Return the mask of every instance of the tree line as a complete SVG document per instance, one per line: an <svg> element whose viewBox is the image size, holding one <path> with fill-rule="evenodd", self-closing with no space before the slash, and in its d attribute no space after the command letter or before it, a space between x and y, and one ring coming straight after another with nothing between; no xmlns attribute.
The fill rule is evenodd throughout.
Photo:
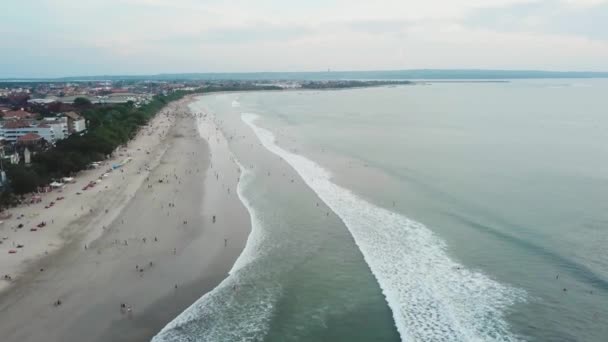
<svg viewBox="0 0 608 342"><path fill-rule="evenodd" d="M30 165L18 164L4 165L9 182L0 195L0 205L4 207L17 203L15 196L36 191L38 187L47 185L56 179L69 176L87 168L93 162L106 159L118 147L126 143L136 135L140 128L144 125L169 102L174 101L194 92L176 91L166 95L157 95L148 103L138 108L131 102L123 104L107 105L94 105L79 102L77 106L84 108L81 113L87 123L87 131L83 134L72 134L67 138L56 142L54 147L34 153Z"/></svg>

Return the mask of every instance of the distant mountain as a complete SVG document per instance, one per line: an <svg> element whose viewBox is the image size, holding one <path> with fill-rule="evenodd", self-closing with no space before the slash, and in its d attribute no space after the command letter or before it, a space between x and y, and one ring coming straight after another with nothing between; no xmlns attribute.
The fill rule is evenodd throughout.
<svg viewBox="0 0 608 342"><path fill-rule="evenodd" d="M192 73L145 75L106 75L56 78L50 79L19 79L19 81L82 81L105 80L157 80L162 81L185 80L207 80L211 81L226 80L359 80L413 80L417 79L474 80L523 79L556 78L608 78L608 72L592 72L570 71L566 72L552 71L520 70L442 69L417 69L415 70L371 71L342 71L320 72L264 72L242 73ZM15 81L18 79L3 79L3 81Z"/></svg>

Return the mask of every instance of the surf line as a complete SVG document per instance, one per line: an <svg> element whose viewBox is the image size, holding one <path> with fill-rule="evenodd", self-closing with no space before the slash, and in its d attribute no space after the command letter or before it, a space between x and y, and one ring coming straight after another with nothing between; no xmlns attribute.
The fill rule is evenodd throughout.
<svg viewBox="0 0 608 342"><path fill-rule="evenodd" d="M317 195L342 221L349 230L383 293L392 312L394 321L402 340L516 341L522 339L512 333L504 317L507 307L525 300L525 291L499 283L480 272L470 270L448 257L446 244L429 229L422 224L363 200L352 192L331 182L331 173L314 162L302 156L285 150L276 144L275 135L270 131L255 124L260 116L250 113L242 113L241 118L253 131L266 149L285 160Z"/></svg>
<svg viewBox="0 0 608 342"><path fill-rule="evenodd" d="M184 337L183 333L190 330L190 325L197 325L201 319L213 320L215 316L207 316L212 312L217 316L218 305L223 307L225 293L232 292L239 281L240 271L256 259L259 242L263 239L263 230L261 222L251 203L245 195L246 190L255 177L254 173L242 165L230 149L229 159L235 162L239 170L238 182L236 191L239 198L250 216L251 230L243 249L225 278L214 288L203 295L166 325L151 341L160 342L180 340ZM257 314L251 324L240 325L238 321L232 325L224 326L220 324L216 324L208 328L197 332L212 340L221 340L232 335L235 339L242 336L263 335L263 327L268 325L272 314L272 310L263 306L255 309ZM205 139L213 132L221 137L222 141L228 142L223 133L219 130L213 114L208 112L206 118L197 117L197 129L200 136ZM191 109L196 112L199 108L194 104ZM271 302L274 298L267 298L265 302Z"/></svg>

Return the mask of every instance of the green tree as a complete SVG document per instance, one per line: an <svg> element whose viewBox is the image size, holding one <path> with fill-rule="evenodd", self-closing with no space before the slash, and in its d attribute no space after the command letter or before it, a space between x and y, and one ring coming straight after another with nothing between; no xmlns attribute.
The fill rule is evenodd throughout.
<svg viewBox="0 0 608 342"><path fill-rule="evenodd" d="M21 165L15 165L7 168L7 175L10 180L10 185L14 193L19 194L23 194L35 191L39 185L44 184L44 180L40 177L34 169L28 168Z"/></svg>
<svg viewBox="0 0 608 342"><path fill-rule="evenodd" d="M73 105L79 108L87 108L91 107L92 104L90 100L86 98L82 97L78 97L74 100Z"/></svg>

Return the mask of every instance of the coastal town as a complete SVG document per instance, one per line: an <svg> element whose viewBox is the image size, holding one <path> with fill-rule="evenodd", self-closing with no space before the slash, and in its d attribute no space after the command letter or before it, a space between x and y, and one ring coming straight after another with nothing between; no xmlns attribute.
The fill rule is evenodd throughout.
<svg viewBox="0 0 608 342"><path fill-rule="evenodd" d="M17 164L22 163L29 164L33 153L52 147L59 141L67 138L73 134L85 134L87 129L87 122L81 112L95 106L132 103L136 106L140 106L149 102L154 95L173 91L177 89L190 89L180 84L170 84L163 86L117 86L109 82L68 83L9 83L4 85L0 84L0 153L3 163ZM6 185L7 178L3 168L1 182L2 187Z"/></svg>

